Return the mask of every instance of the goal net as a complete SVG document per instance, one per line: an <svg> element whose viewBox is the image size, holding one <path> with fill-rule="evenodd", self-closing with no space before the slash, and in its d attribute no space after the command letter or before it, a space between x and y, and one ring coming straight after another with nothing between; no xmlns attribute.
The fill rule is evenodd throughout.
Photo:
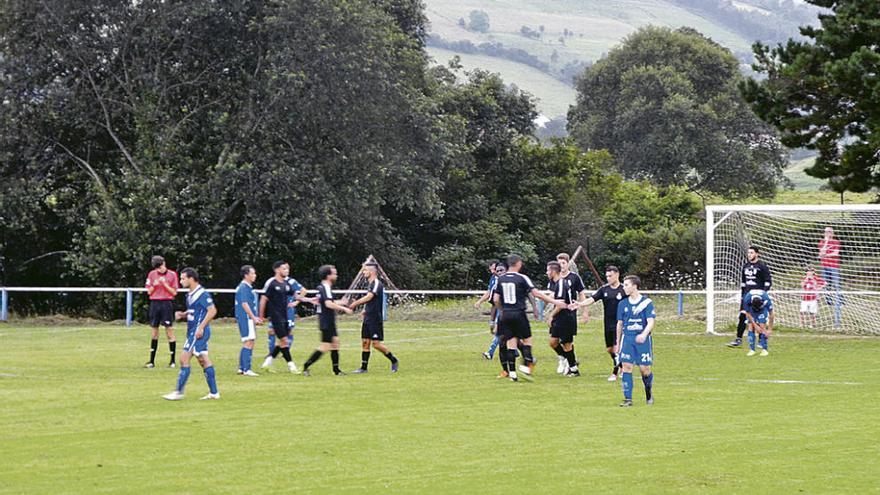
<svg viewBox="0 0 880 495"><path fill-rule="evenodd" d="M801 327L840 332L880 334L880 205L743 205L739 206L708 206L706 210L707 331L711 333L733 327L737 322L740 306L742 269L747 260L747 248L752 245L759 247L760 257L771 269L773 286L770 293L774 303L776 323L786 327ZM815 290L805 290L803 282L810 267L815 271Z"/></svg>

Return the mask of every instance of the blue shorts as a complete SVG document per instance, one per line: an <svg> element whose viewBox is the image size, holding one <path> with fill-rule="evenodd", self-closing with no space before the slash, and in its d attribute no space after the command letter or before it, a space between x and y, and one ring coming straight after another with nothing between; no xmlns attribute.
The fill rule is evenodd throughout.
<svg viewBox="0 0 880 495"><path fill-rule="evenodd" d="M652 335L648 336L644 343L636 343L636 335L628 335L624 333L618 352L620 363L626 363L635 364L641 366L649 366L653 364Z"/></svg>
<svg viewBox="0 0 880 495"><path fill-rule="evenodd" d="M196 340L195 335L195 331L189 332L187 334L187 338L183 348L183 352L191 352L196 356L208 353L208 342L210 338L210 328L206 328L201 338Z"/></svg>
<svg viewBox="0 0 880 495"><path fill-rule="evenodd" d="M250 340L255 340L255 328L254 321L248 318L236 320L237 322L240 334L241 340L243 342Z"/></svg>

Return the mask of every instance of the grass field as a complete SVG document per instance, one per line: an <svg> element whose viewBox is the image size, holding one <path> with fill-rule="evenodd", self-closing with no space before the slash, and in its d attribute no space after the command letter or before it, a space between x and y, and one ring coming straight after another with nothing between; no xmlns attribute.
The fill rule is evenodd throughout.
<svg viewBox="0 0 880 495"><path fill-rule="evenodd" d="M145 327L128 330L117 326L53 327L13 324L0 326L0 441L5 461L0 466L0 493L510 493L515 491L542 493L785 493L880 492L875 462L880 454L875 404L880 398L880 385L875 372L880 339L792 335L783 332L772 341L770 358L746 358L743 351L725 349L721 338L704 336L701 323L660 319L655 343L657 404L644 405L641 382L636 380L636 408L619 409L620 387L605 381L609 366L596 322L581 330L577 345L586 375L572 380L553 373L554 354L542 343L536 347L540 366L534 383L515 383L494 379L499 367L478 357L488 339L482 323L389 322L385 336L402 363L401 372L390 375L386 359L374 356L369 375L333 377L328 358L316 364L312 378L280 373L245 379L235 375L239 340L230 325L215 326L211 343L222 400L206 402L196 400L207 391L201 371L192 373L184 402L170 403L159 397L173 388L177 370L140 368L148 349ZM343 368L354 369L360 360L355 322L348 320L341 327ZM300 364L317 342L315 324L307 320L298 330L293 355Z"/></svg>

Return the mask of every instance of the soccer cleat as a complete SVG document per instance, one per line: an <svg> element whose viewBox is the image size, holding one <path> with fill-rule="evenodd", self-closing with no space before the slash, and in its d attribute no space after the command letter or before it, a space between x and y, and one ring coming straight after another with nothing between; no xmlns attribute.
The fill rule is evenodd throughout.
<svg viewBox="0 0 880 495"><path fill-rule="evenodd" d="M524 365L519 365L518 370L526 376L531 376L533 371L533 365L528 366Z"/></svg>
<svg viewBox="0 0 880 495"><path fill-rule="evenodd" d="M183 393L182 393L178 391L173 391L173 392L163 395L163 399L171 401L178 401L183 399L184 397Z"/></svg>
<svg viewBox="0 0 880 495"><path fill-rule="evenodd" d="M607 379L608 382L613 382L617 381L617 375L613 373L609 375L609 376Z"/></svg>
<svg viewBox="0 0 880 495"><path fill-rule="evenodd" d="M172 368L170 369L176 368L176 363L172 362L170 364L169 362L168 368Z"/></svg>
<svg viewBox="0 0 880 495"><path fill-rule="evenodd" d="M493 356L487 352L483 352L482 355L483 358L487 360L492 360Z"/></svg>
<svg viewBox="0 0 880 495"><path fill-rule="evenodd" d="M767 356L769 355L769 351L767 349L763 349L760 354L761 357Z"/></svg>
<svg viewBox="0 0 880 495"><path fill-rule="evenodd" d="M244 372L240 369L238 369L237 372L238 375L242 375L243 373Z"/></svg>
<svg viewBox="0 0 880 495"><path fill-rule="evenodd" d="M654 400L653 397L651 398L646 400L646 404L648 405L652 405L654 404Z"/></svg>
<svg viewBox="0 0 880 495"><path fill-rule="evenodd" d="M735 339L728 343L726 345L731 348L737 348L742 346L742 339L740 338L735 338Z"/></svg>
<svg viewBox="0 0 880 495"><path fill-rule="evenodd" d="M566 373L564 376L569 377L577 377L582 376L577 368L570 368Z"/></svg>
<svg viewBox="0 0 880 495"><path fill-rule="evenodd" d="M496 378L507 378L509 377L509 373L506 371L502 370Z"/></svg>
<svg viewBox="0 0 880 495"><path fill-rule="evenodd" d="M267 356L261 366L260 367L265 369L271 367L273 360L272 356Z"/></svg>
<svg viewBox="0 0 880 495"><path fill-rule="evenodd" d="M256 377L260 375L252 370L246 370L248 371L244 371L240 374L243 376L254 377Z"/></svg>
<svg viewBox="0 0 880 495"><path fill-rule="evenodd" d="M368 370L363 368L358 368L351 373L354 374L363 374L368 372Z"/></svg>
<svg viewBox="0 0 880 495"><path fill-rule="evenodd" d="M200 398L200 400L216 400L220 399L220 395L219 392L217 393L210 393Z"/></svg>
<svg viewBox="0 0 880 495"><path fill-rule="evenodd" d="M310 371L308 369L304 369L301 374L302 376L306 377L310 377L311 375Z"/></svg>
<svg viewBox="0 0 880 495"><path fill-rule="evenodd" d="M745 355L748 357L754 356L756 353L756 351L755 350L751 350Z"/></svg>
<svg viewBox="0 0 880 495"><path fill-rule="evenodd" d="M346 374L346 373L340 370L335 370L334 373L337 376L345 376Z"/></svg>
<svg viewBox="0 0 880 495"><path fill-rule="evenodd" d="M288 368L290 372L295 374L299 374L299 371L294 361L290 361L289 363L288 361Z"/></svg>
<svg viewBox="0 0 880 495"><path fill-rule="evenodd" d="M623 407L632 407L633 405L633 403L631 399L626 399L618 406Z"/></svg>
<svg viewBox="0 0 880 495"><path fill-rule="evenodd" d="M556 372L559 374L564 374L567 363L567 361L564 357L560 356L558 356L558 364Z"/></svg>
<svg viewBox="0 0 880 495"><path fill-rule="evenodd" d="M515 371L512 371L508 373L508 377L510 380L515 382L519 380Z"/></svg>
<svg viewBox="0 0 880 495"><path fill-rule="evenodd" d="M392 373L396 373L398 371L399 367L399 361L396 361L391 364L391 371Z"/></svg>
<svg viewBox="0 0 880 495"><path fill-rule="evenodd" d="M147 369L151 369L155 367L154 363L150 362L147 362L143 367Z"/></svg>

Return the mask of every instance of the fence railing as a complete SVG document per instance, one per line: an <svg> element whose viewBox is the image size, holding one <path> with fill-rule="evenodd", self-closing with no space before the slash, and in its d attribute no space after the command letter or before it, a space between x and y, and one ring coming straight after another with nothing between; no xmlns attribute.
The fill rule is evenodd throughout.
<svg viewBox="0 0 880 495"><path fill-rule="evenodd" d="M131 327L134 319L134 293L145 293L147 289L138 287L117 288L111 287L0 287L0 321L9 321L9 301L10 293L24 293L29 292L40 293L120 293L125 295L125 326ZM485 294L486 290L385 290L386 295L399 295L478 296ZM672 295L677 297L676 304L678 316L684 316L684 300L686 295L705 295L706 291L700 290L653 290L642 292L648 295ZM234 294L237 290L225 288L205 288L212 293L221 293ZM363 294L365 290L333 290L338 294ZM188 289L180 289L178 293L187 293ZM316 294L316 290L309 290L308 294ZM258 294L264 292L261 290L254 290ZM386 306L388 301L383 301Z"/></svg>

